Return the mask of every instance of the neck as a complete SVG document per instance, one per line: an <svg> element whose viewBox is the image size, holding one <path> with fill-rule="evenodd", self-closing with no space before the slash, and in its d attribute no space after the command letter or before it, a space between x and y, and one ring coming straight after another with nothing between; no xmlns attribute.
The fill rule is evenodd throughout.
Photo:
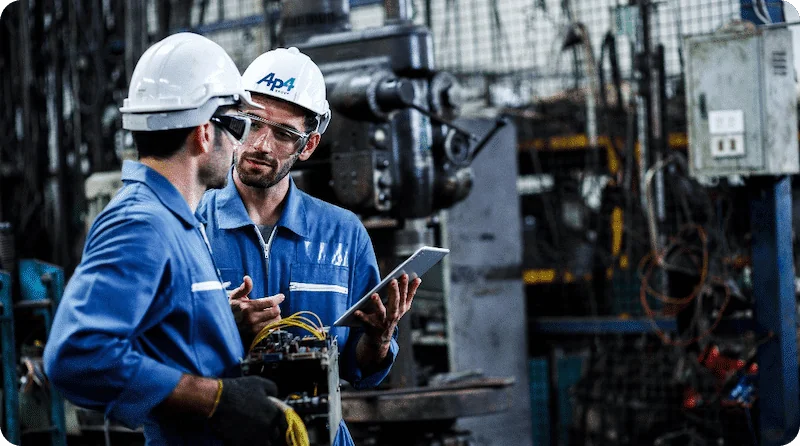
<svg viewBox="0 0 800 446"><path fill-rule="evenodd" d="M280 218L285 200L289 189L289 179L288 175L272 186L267 188L261 188L253 187L243 184L234 168L233 177L234 183L237 189L250 218L257 225L275 225Z"/></svg>
<svg viewBox="0 0 800 446"><path fill-rule="evenodd" d="M187 158L180 153L167 160L147 157L140 160L141 163L151 168L166 178L179 192L187 202L192 212L194 212L207 187L200 183L198 176L195 160Z"/></svg>

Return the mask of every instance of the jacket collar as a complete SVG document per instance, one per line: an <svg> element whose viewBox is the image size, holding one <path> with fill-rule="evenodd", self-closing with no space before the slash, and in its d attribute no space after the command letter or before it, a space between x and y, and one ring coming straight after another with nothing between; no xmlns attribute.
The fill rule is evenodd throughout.
<svg viewBox="0 0 800 446"><path fill-rule="evenodd" d="M128 182L139 182L144 184L152 190L161 203L182 221L186 225L192 227L197 226L198 222L191 210L187 202L174 185L165 177L153 169L137 161L125 160L122 167L122 180Z"/></svg>
<svg viewBox="0 0 800 446"><path fill-rule="evenodd" d="M234 229L254 225L248 214L240 195L233 180L233 168L229 171L227 185L218 192L216 203L217 222L220 229ZM277 225L288 229L302 237L307 236L305 210L302 193L296 186L293 180L289 175L289 188L282 213Z"/></svg>

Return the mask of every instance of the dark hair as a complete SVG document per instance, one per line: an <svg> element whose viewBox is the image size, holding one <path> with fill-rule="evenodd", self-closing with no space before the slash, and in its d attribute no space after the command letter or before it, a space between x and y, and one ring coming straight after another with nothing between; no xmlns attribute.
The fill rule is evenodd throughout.
<svg viewBox="0 0 800 446"><path fill-rule="evenodd" d="M305 132L311 132L317 130L318 120L317 115L311 112L307 111L305 113L304 127L305 125Z"/></svg>
<svg viewBox="0 0 800 446"><path fill-rule="evenodd" d="M175 129L156 131L133 131L132 136L140 158L147 157L152 157L162 159L166 159L171 157L177 153L184 145L188 137L195 127Z"/></svg>

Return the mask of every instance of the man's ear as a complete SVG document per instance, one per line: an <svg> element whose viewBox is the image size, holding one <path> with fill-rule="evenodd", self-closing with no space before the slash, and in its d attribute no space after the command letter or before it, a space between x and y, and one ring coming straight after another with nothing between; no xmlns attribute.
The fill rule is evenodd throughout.
<svg viewBox="0 0 800 446"><path fill-rule="evenodd" d="M316 148L317 148L321 138L321 134L314 132L309 138L305 146L298 156L299 161L304 161L311 157Z"/></svg>
<svg viewBox="0 0 800 446"><path fill-rule="evenodd" d="M199 155L211 152L213 149L214 128L212 122L206 122L206 123L196 127L193 129L188 138L190 153L194 155Z"/></svg>

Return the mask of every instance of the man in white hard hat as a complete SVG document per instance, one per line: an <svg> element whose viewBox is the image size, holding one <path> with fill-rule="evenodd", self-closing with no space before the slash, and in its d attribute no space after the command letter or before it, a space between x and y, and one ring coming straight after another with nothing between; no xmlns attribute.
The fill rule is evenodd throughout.
<svg viewBox="0 0 800 446"><path fill-rule="evenodd" d="M123 187L94 222L88 234L82 260L66 288L54 320L44 354L45 370L53 385L75 404L100 411L132 428L143 425L148 445L285 444L286 418L280 405L269 397L276 395L274 383L259 377L242 377L237 370L243 354L242 343L201 222L193 213L207 187L224 187L234 147L247 139L251 120L234 112L239 105L260 109L243 87L238 69L221 46L197 34L179 33L156 43L141 56L131 79L129 95L121 109L124 128L132 131L141 162L124 161L122 171Z"/></svg>
<svg viewBox="0 0 800 446"><path fill-rule="evenodd" d="M331 117L322 73L314 62L295 48L280 48L263 54L252 62L243 75L244 86L262 108L248 108L241 114L252 119L252 132L239 149L226 188L207 192L197 210L207 224L206 230L223 280L236 284L244 282L235 292L249 296L231 300L234 311L241 314L240 330L245 341L252 338L268 323L279 319L281 315L305 310L315 312L328 327L380 280L375 254L366 230L355 214L315 198L299 190L288 174L295 162L307 160L317 147ZM377 312L370 314L356 313L365 323L365 329L331 328L341 347L340 375L358 389L374 387L386 377L397 353L396 327L399 320L409 309L420 280L411 281L405 276L390 287L388 304L384 306L377 294L372 296ZM353 444L343 423L338 429L335 445Z"/></svg>

